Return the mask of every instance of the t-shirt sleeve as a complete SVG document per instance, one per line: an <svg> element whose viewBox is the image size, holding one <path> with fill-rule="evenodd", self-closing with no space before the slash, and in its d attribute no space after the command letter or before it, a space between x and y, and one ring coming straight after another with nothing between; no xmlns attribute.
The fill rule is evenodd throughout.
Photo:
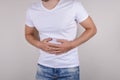
<svg viewBox="0 0 120 80"><path fill-rule="evenodd" d="M26 15L25 24L26 25L30 27L34 27L33 21L32 21L29 9L26 11Z"/></svg>
<svg viewBox="0 0 120 80"><path fill-rule="evenodd" d="M89 16L87 12L81 3L77 0L76 0L75 5L75 14L76 12L75 18L79 24L80 23L84 21L84 20L88 18L88 16Z"/></svg>

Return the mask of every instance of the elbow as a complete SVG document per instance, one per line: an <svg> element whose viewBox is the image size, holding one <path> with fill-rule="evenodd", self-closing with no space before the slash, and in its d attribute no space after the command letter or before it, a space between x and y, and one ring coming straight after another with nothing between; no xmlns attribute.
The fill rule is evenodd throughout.
<svg viewBox="0 0 120 80"><path fill-rule="evenodd" d="M93 35L94 33L94 35L97 34L97 28L95 26L94 31Z"/></svg>
<svg viewBox="0 0 120 80"><path fill-rule="evenodd" d="M27 41L29 41L29 40L32 35L30 34L25 34L25 36L24 36Z"/></svg>
<svg viewBox="0 0 120 80"><path fill-rule="evenodd" d="M93 35L96 35L97 33L97 28L96 27L91 31L93 31Z"/></svg>
<svg viewBox="0 0 120 80"><path fill-rule="evenodd" d="M30 35L26 34L24 36L27 41L28 41L28 36Z"/></svg>
<svg viewBox="0 0 120 80"><path fill-rule="evenodd" d="M93 28L89 28L85 29L88 30L88 31L91 35L92 36L96 35L97 31L97 28L95 27L91 27Z"/></svg>

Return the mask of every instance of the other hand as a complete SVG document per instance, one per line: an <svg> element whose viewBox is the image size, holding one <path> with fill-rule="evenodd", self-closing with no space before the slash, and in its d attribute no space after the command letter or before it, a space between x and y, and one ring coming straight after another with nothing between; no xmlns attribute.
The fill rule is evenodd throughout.
<svg viewBox="0 0 120 80"><path fill-rule="evenodd" d="M47 44L51 47L50 52L51 53L58 55L69 51L70 50L74 48L73 43L72 45L72 41L70 41L62 39L57 39L57 43L58 42L62 44L57 44L49 43Z"/></svg>

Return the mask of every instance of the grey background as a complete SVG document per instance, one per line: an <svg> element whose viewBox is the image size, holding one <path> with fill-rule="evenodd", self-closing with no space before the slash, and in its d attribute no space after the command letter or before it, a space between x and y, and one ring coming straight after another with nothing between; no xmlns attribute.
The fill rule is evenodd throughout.
<svg viewBox="0 0 120 80"><path fill-rule="evenodd" d="M119 33L120 27L120 8L119 10L120 4L120 0L81 0L81 1L88 12L93 19L97 27L98 31L96 35L91 39L87 42L83 44L79 47L80 63L80 70L81 80L120 80L120 52L120 38ZM27 42L24 37L24 31L25 13L27 9L31 4L37 0L0 0L0 80L34 80L35 75L37 66L36 65L39 54L37 49L29 44ZM83 29L83 28L79 27L78 34L79 36Z"/></svg>

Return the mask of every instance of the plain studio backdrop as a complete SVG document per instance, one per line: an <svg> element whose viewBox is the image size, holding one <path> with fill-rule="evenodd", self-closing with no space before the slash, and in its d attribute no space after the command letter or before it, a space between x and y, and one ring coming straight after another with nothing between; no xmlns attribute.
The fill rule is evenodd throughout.
<svg viewBox="0 0 120 80"><path fill-rule="evenodd" d="M120 29L120 0L81 0L82 3L90 15L93 19L97 27L97 34L91 39L79 47L80 66L80 70L81 80L120 80ZM24 33L25 14L27 9L32 3L38 1L36 0L0 0L0 80L35 80L36 67L37 60L39 56L39 54L38 49L32 46L25 40ZM84 29L80 27L79 26L78 33L79 36L82 33Z"/></svg>

